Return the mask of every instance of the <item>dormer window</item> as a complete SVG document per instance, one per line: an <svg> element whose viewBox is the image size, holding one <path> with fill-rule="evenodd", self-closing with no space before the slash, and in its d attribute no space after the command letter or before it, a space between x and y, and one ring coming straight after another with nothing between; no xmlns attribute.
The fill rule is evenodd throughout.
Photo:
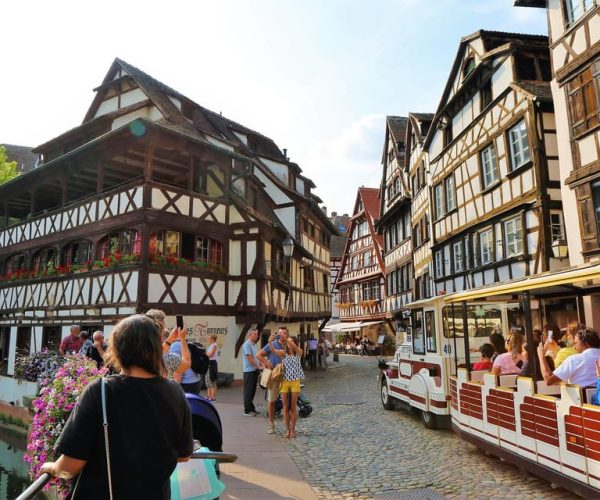
<svg viewBox="0 0 600 500"><path fill-rule="evenodd" d="M475 58L473 57L469 57L466 61L463 68L463 79L465 79L475 68Z"/></svg>

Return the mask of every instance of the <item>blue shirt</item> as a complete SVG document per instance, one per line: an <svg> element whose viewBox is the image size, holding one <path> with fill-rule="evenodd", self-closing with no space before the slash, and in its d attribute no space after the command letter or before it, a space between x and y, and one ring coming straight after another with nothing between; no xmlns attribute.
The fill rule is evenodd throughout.
<svg viewBox="0 0 600 500"><path fill-rule="evenodd" d="M190 368L183 373L180 383L185 384L189 384L194 383L199 381L200 379L199 375L197 374ZM181 345L180 341L175 341L170 347L169 352L175 353L181 355Z"/></svg>
<svg viewBox="0 0 600 500"><path fill-rule="evenodd" d="M244 373L256 371L257 369L248 359L247 357L249 354L258 366L259 363L256 356L257 354L257 348L256 343L249 339L244 342L243 347L243 371Z"/></svg>
<svg viewBox="0 0 600 500"><path fill-rule="evenodd" d="M263 353L268 354L268 358L273 367L274 367L282 361L280 357L271 351L270 345L267 343L263 349L261 349L265 352ZM283 348L279 341L275 340L272 343L274 348L278 350L282 350Z"/></svg>

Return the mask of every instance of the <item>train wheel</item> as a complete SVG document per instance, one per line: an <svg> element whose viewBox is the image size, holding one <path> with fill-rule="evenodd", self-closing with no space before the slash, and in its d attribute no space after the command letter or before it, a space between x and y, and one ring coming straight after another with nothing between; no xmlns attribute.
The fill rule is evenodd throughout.
<svg viewBox="0 0 600 500"><path fill-rule="evenodd" d="M436 418L435 414L432 413L427 411L422 410L420 416L420 418L424 426L429 429L436 429L437 425L436 424Z"/></svg>
<svg viewBox="0 0 600 500"><path fill-rule="evenodd" d="M394 408L394 403L389 393L388 384L386 380L384 380L381 385L381 399L384 409L389 410L393 410Z"/></svg>

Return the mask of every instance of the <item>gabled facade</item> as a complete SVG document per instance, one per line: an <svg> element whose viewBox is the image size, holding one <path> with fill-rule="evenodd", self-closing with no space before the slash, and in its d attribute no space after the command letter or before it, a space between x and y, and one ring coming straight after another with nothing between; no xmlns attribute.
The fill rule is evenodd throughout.
<svg viewBox="0 0 600 500"><path fill-rule="evenodd" d="M412 249L414 282L413 287L413 301L432 296L436 292L433 283L431 240L430 182L429 164L427 152L424 148L424 142L431 125L433 114L425 113L409 113L406 135L406 149L405 168L408 173L412 197L410 219L410 223L412 230Z"/></svg>
<svg viewBox="0 0 600 500"><path fill-rule="evenodd" d="M431 202L433 267L437 293L449 293L559 268L568 262L553 258L552 242L564 237L564 220L562 208L555 121L550 91L550 66L547 37L480 31L462 39L449 79L425 143L428 150L431 181Z"/></svg>
<svg viewBox="0 0 600 500"><path fill-rule="evenodd" d="M338 306L339 300L339 292L335 286L337 280L341 269L341 265L348 235L349 224L351 219L348 214L338 215L337 212L332 212L330 218L331 223L335 226L340 235L335 235L331 237L330 250L330 273L332 300L332 314L331 319L335 321L339 321L339 310Z"/></svg>
<svg viewBox="0 0 600 500"><path fill-rule="evenodd" d="M0 187L0 349L7 360L2 372L12 374L16 352L35 352L66 335L70 324L79 323L83 329L103 328L107 334L121 317L153 307L164 308L172 325L176 314L183 314L191 336L204 342L208 334L217 332L222 352L221 369L241 376L241 363L237 357L247 331L253 327L269 330L284 322L301 340L318 329L318 323L331 315L329 238L337 232L318 205L319 199L311 192L314 186L268 137L212 112L123 61L114 60L81 125L34 149L43 163L37 168ZM289 235L295 243L292 258L284 257L282 243Z"/></svg>
<svg viewBox="0 0 600 500"><path fill-rule="evenodd" d="M358 192L351 221L348 230L348 237L336 286L339 296L339 314L342 322L380 322L385 319L384 300L384 263L382 257L382 237L375 232L374 224L379 215L378 189L361 187ZM355 330L361 330L359 326Z"/></svg>
<svg viewBox="0 0 600 500"><path fill-rule="evenodd" d="M600 258L600 147L598 143L600 136L600 82L598 74L600 67L600 8L597 0L551 0L547 1L529 0L517 0L514 5L529 7L547 8L552 67L552 95L555 108L561 186L566 225L566 242L568 246L568 256L571 264L576 265ZM600 300L594 296L584 298L585 315L588 325L600 325Z"/></svg>
<svg viewBox="0 0 600 500"><path fill-rule="evenodd" d="M411 200L409 184L405 169L407 117L387 116L385 138L382 156L382 163L383 171L379 195L380 201L380 216L376 224L376 228L379 234L383 236L383 250L386 286L385 301L385 310L387 318L393 318L398 314L405 304L412 300L412 255L410 215L411 211Z"/></svg>

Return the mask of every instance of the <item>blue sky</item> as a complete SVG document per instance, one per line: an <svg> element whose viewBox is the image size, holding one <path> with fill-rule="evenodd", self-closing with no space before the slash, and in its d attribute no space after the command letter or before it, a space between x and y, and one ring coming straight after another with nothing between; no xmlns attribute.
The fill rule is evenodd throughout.
<svg viewBox="0 0 600 500"><path fill-rule="evenodd" d="M461 37L480 29L527 33L546 34L545 10L513 7L513 0L276 0L119 1L96 2L52 1L9 2L3 9L4 75L0 89L0 142L36 146L79 124L93 97L92 89L100 84L113 59L117 56L138 67L202 105L273 138L315 183L316 191L329 211L351 212L358 186L379 187L385 116L435 111Z"/></svg>

